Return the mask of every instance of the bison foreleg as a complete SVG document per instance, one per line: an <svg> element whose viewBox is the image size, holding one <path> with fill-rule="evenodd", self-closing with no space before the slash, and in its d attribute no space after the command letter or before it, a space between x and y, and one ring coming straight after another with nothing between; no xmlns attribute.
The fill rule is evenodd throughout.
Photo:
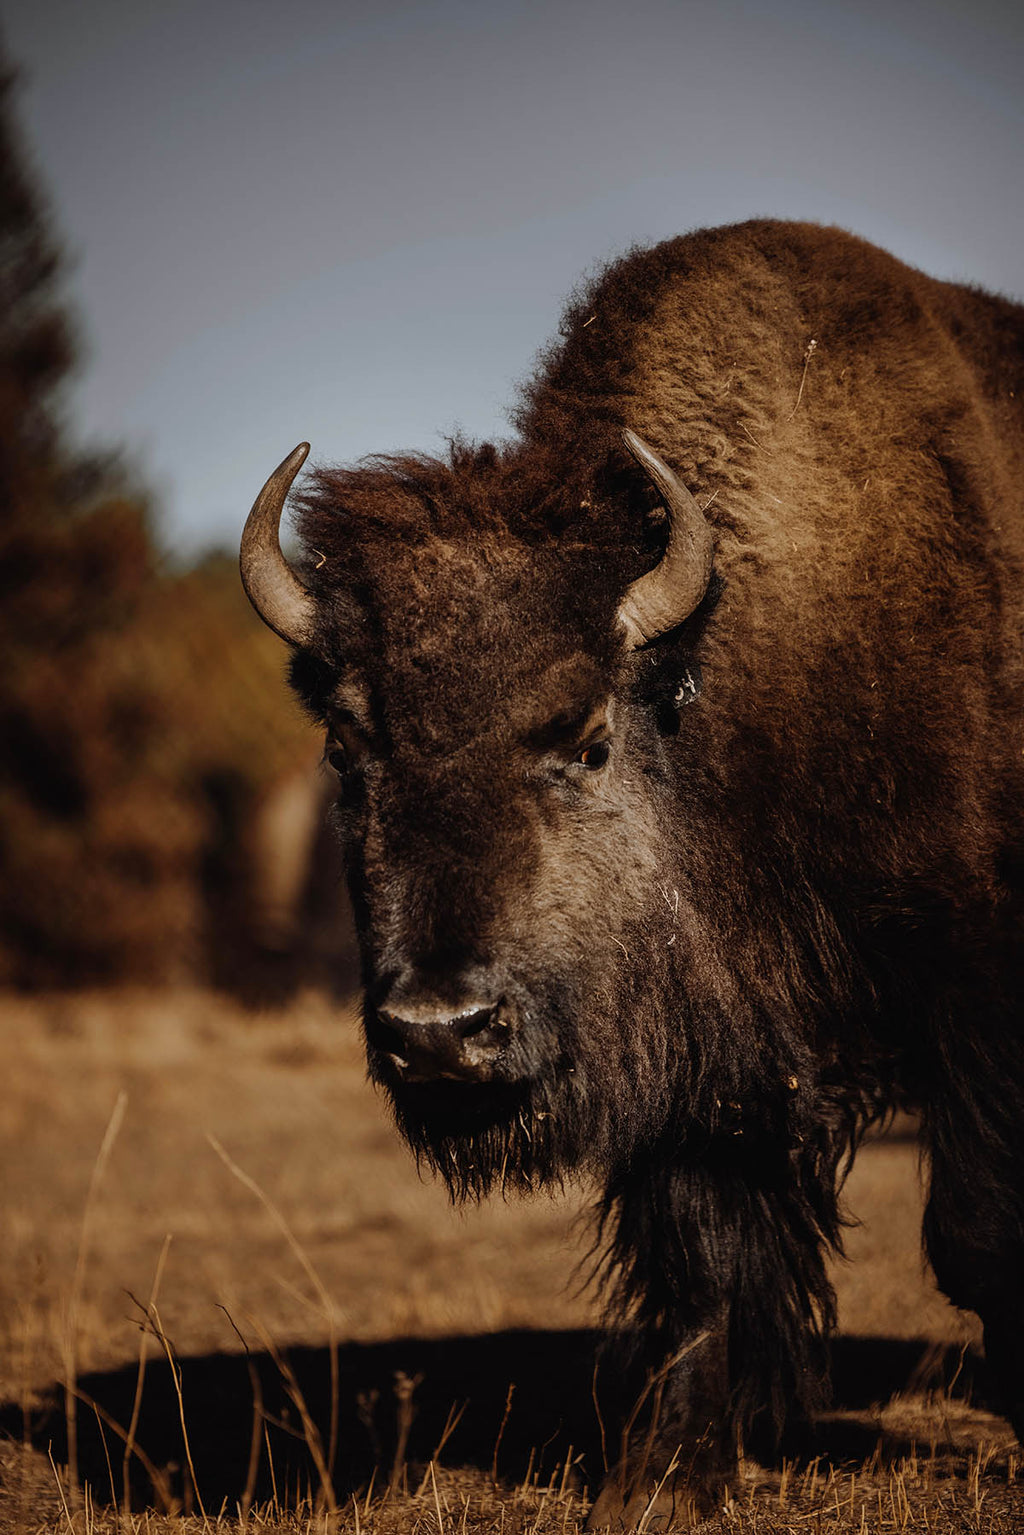
<svg viewBox="0 0 1024 1535"><path fill-rule="evenodd" d="M924 1226L925 1243L940 1287L957 1306L975 1311L983 1323L986 1364L998 1407L1010 1421L1020 1441L1024 1443L1024 1139L1024 1093L1017 1084L1020 1067L1015 1059L1000 1071L959 1073L926 1117L925 1135L931 1159L931 1186Z"/></svg>
<svg viewBox="0 0 1024 1535"><path fill-rule="evenodd" d="M702 1514L718 1501L735 1472L740 1438L772 1441L816 1406L824 1387L822 1333L832 1321L832 1295L825 1269L825 1250L836 1238L838 1219L831 1160L763 1141L739 1147L736 1136L725 1146L711 1142L699 1160L649 1166L643 1180L633 1172L610 1191L605 1210L612 1237L609 1257L618 1274L618 1307L637 1323L647 1374L639 1405L627 1414L620 1460L605 1482L591 1518L591 1527L633 1528L653 1496L652 1510L680 1519L687 1505Z"/></svg>
<svg viewBox="0 0 1024 1535"><path fill-rule="evenodd" d="M588 1529L654 1529L693 1522L712 1510L736 1471L736 1449L729 1418L728 1323L723 1310L705 1327L669 1355L658 1367L648 1367L645 1380L625 1414L616 1463L605 1479L588 1521Z"/></svg>

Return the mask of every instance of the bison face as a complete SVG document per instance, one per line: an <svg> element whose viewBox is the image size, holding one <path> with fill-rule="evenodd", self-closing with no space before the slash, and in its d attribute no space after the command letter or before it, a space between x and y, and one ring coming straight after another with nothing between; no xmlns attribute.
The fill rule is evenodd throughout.
<svg viewBox="0 0 1024 1535"><path fill-rule="evenodd" d="M529 1183L557 1176L600 1155L667 1091L664 1030L643 1027L643 1014L663 1013L687 909L670 832L671 774L642 681L647 659L635 654L638 643L680 616L666 601L661 567L623 588L623 559L585 545L526 538L497 523L482 527L468 518L451 528L421 527L405 541L365 535L339 583L328 557L318 585L303 590L294 683L327 726L326 757L339 779L337 823L344 845L364 968L366 1040L371 1077L387 1091L406 1138L462 1193L483 1191L495 1181ZM274 627L287 635L293 617L275 608Z"/></svg>
<svg viewBox="0 0 1024 1535"><path fill-rule="evenodd" d="M615 608L589 614L577 591L594 591L566 561L516 549L463 550L427 545L403 561L403 593L377 608L375 653L338 679L327 705L327 758L340 779L337 821L343 839L362 949L366 990L365 1027L371 1076L389 1092L408 1138L437 1160L473 1143L476 1170L495 1167L497 1147L508 1178L509 1137L516 1143L511 1173L540 1172L554 1117L575 1103L574 1125L611 1055L623 1056L621 1000L635 990L652 909L662 948L674 915L657 892L665 882L658 802L667 782L663 746L650 711L635 699L633 663L614 625ZM559 1150L558 1164L581 1157L587 1137ZM482 1159L481 1136L494 1154Z"/></svg>

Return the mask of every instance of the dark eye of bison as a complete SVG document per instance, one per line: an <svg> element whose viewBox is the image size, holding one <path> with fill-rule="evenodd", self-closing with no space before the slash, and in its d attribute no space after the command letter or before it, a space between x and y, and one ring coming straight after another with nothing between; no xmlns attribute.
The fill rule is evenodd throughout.
<svg viewBox="0 0 1024 1535"><path fill-rule="evenodd" d="M591 770L597 770L604 766L608 760L610 753L610 743L605 740L599 740L577 753L576 762Z"/></svg>
<svg viewBox="0 0 1024 1535"><path fill-rule="evenodd" d="M341 777L348 772L350 766L348 757L344 749L336 744L331 744L326 751L326 759L331 768Z"/></svg>

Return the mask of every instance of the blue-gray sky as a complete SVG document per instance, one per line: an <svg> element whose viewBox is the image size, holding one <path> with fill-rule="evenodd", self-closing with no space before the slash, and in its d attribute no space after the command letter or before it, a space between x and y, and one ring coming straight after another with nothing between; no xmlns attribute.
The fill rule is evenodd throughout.
<svg viewBox="0 0 1024 1535"><path fill-rule="evenodd" d="M159 497L163 541L179 553L233 542L256 490L274 464L302 437L328 462L401 447L432 448L457 425L476 437L507 433L504 410L580 274L632 244L759 214L841 223L931 272L1024 296L1024 5L1010 0L501 0L0 0L9 49L27 72L20 113L75 265L68 288L87 340L87 363L71 401L75 425L87 440L123 444Z"/></svg>

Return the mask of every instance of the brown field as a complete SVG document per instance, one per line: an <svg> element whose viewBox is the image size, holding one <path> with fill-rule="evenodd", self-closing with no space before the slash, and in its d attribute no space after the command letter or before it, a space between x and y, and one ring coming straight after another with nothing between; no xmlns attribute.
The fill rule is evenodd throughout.
<svg viewBox="0 0 1024 1535"><path fill-rule="evenodd" d="M222 1529L389 1531L574 1531L601 1469L602 1423L594 1404L591 1353L599 1309L577 1270L587 1251L586 1190L455 1213L439 1189L420 1179L365 1078L353 1013L313 996L285 1012L254 1018L203 992L6 999L0 1006L3 1255L0 1261L0 1528L20 1531ZM984 1410L984 1384L975 1362L976 1325L939 1297L919 1256L920 1194L916 1147L906 1130L864 1146L847 1187L850 1261L836 1264L841 1333L834 1359L837 1409L819 1424L819 1444L798 1460L748 1466L706 1529L735 1531L1024 1530L1024 1483L1008 1426ZM110 1506L126 1459L131 1462L131 1513ZM77 1476L68 1474L68 1412L77 1419Z"/></svg>

